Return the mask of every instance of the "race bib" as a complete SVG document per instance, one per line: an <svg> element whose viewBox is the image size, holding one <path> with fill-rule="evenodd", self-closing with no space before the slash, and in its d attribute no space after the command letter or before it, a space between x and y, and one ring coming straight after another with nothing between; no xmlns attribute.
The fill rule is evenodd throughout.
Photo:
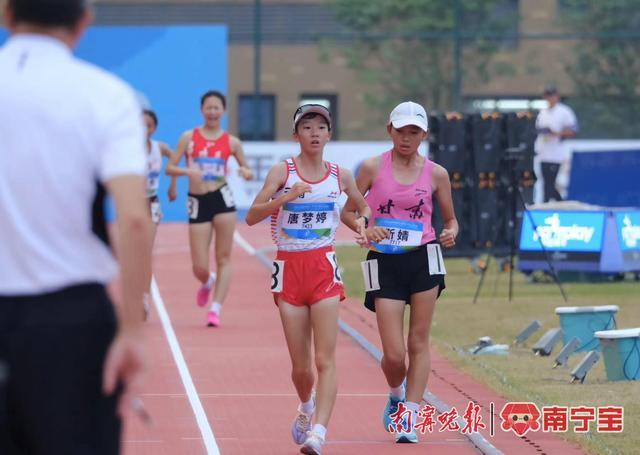
<svg viewBox="0 0 640 455"><path fill-rule="evenodd" d="M389 233L389 237L378 243L371 241L371 249L378 252L389 254L401 254L416 248L421 244L423 229L423 224L420 222L401 220L380 218L375 218L375 226L385 228Z"/></svg>
<svg viewBox="0 0 640 455"><path fill-rule="evenodd" d="M154 224L158 224L160 221L162 217L160 202L157 199L156 201L152 201L150 207L152 220Z"/></svg>
<svg viewBox="0 0 640 455"><path fill-rule="evenodd" d="M146 193L147 197L151 197L156 195L158 190L159 184L160 173L156 171L152 171L147 174L147 178Z"/></svg>
<svg viewBox="0 0 640 455"><path fill-rule="evenodd" d="M438 244L427 244L428 267L428 271L430 275L446 275L446 271L442 254L441 246Z"/></svg>
<svg viewBox="0 0 640 455"><path fill-rule="evenodd" d="M189 196L187 202L187 209L188 215L190 219L196 219L198 218L199 208L199 201L197 198Z"/></svg>
<svg viewBox="0 0 640 455"><path fill-rule="evenodd" d="M378 274L378 263L377 259L374 259L361 262L361 267L363 275L365 291L368 292L378 290L380 289Z"/></svg>
<svg viewBox="0 0 640 455"><path fill-rule="evenodd" d="M327 252L326 255L327 259L332 267L333 273L333 282L336 283L342 283L342 280L340 272L340 268L337 262L337 259L335 251L330 251L332 252Z"/></svg>
<svg viewBox="0 0 640 455"><path fill-rule="evenodd" d="M286 238L307 239L305 240L326 238L330 236L332 231L334 220L334 211L335 203L330 202L328 203L288 203L283 206L282 213L282 223L281 236Z"/></svg>
<svg viewBox="0 0 640 455"><path fill-rule="evenodd" d="M225 176L225 161L220 158L203 157L199 157L194 159L194 161L202 172L202 181L214 181L223 180Z"/></svg>
<svg viewBox="0 0 640 455"><path fill-rule="evenodd" d="M219 189L223 198L223 200L227 208L233 207L234 206L234 202L233 195L229 186L225 185Z"/></svg>
<svg viewBox="0 0 640 455"><path fill-rule="evenodd" d="M285 262L282 260L274 260L272 263L271 288L272 293L279 293L283 291L284 271Z"/></svg>

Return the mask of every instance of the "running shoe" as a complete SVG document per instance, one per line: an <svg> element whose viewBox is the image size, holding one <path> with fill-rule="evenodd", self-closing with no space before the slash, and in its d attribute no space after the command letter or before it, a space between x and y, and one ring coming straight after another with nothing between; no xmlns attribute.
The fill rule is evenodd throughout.
<svg viewBox="0 0 640 455"><path fill-rule="evenodd" d="M391 418L391 415L397 412L399 403L404 401L404 399L399 399L390 394L389 395L388 400L384 409L383 414L383 424L385 431L390 431L389 427L390 428L394 423Z"/></svg>
<svg viewBox="0 0 640 455"><path fill-rule="evenodd" d="M403 431L405 430L396 433L395 437L396 441L396 443L418 443L418 437L414 427L411 431Z"/></svg>
<svg viewBox="0 0 640 455"><path fill-rule="evenodd" d="M219 315L217 312L213 311L209 311L207 315L207 326L210 327L216 327L220 326L220 320Z"/></svg>
<svg viewBox="0 0 640 455"><path fill-rule="evenodd" d="M315 410L315 395L312 395L312 399L314 400L314 411L308 414L303 412L300 405L298 406L297 411L298 413L292 424L291 432L293 440L296 444L300 444L304 443L307 438L308 434L312 428L312 420L313 414Z"/></svg>
<svg viewBox="0 0 640 455"><path fill-rule="evenodd" d="M309 433L300 450L301 454L312 455L321 455L322 447L325 441L324 438L313 432L309 432Z"/></svg>
<svg viewBox="0 0 640 455"><path fill-rule="evenodd" d="M207 285L202 285L200 289L198 290L196 298L197 305L200 307L203 307L207 305L211 291L213 287L213 282L210 287L205 286ZM216 275L213 271L211 275L212 278L215 283Z"/></svg>

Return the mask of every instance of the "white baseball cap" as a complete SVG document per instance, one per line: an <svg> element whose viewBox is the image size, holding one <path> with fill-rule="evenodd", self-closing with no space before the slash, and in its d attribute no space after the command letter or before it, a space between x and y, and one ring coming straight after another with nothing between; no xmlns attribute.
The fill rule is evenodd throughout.
<svg viewBox="0 0 640 455"><path fill-rule="evenodd" d="M392 124L394 128L398 129L410 125L414 125L426 132L428 131L428 119L426 111L421 105L411 101L406 101L396 106L392 111L389 118L389 124Z"/></svg>
<svg viewBox="0 0 640 455"><path fill-rule="evenodd" d="M324 105L309 103L311 104L304 104L298 107L294 114L293 129L295 133L297 125L304 116L311 113L317 114L323 116L327 122L329 130L331 130L331 115L329 109Z"/></svg>

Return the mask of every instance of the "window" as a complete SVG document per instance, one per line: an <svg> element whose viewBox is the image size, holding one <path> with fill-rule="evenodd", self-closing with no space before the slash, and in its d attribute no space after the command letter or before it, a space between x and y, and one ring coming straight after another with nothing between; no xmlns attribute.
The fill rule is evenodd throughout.
<svg viewBox="0 0 640 455"><path fill-rule="evenodd" d="M333 140L338 140L338 96L334 94L305 93L300 96L299 105L308 104L321 104L329 109L332 119L332 134L331 136Z"/></svg>
<svg viewBox="0 0 640 455"><path fill-rule="evenodd" d="M256 115L256 97L251 94L241 94L238 99L238 131L240 140L255 141L273 141L275 138L275 132L276 128L275 121L275 95L260 95L257 99L258 110Z"/></svg>

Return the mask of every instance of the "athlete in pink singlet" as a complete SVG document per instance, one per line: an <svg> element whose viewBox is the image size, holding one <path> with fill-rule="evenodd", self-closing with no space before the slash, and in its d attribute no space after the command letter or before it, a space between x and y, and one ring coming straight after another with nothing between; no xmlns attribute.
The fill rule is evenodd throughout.
<svg viewBox="0 0 640 455"><path fill-rule="evenodd" d="M427 115L423 107L413 102L403 102L392 111L387 129L393 143L393 149L363 163L356 182L372 211L367 237L370 241L370 250L362 266L366 293L365 306L375 312L383 348L382 369L390 388L390 393L383 415L384 430L396 432L396 443L415 443L418 439L414 427L430 369L429 335L436 299L444 288L445 269L440 246L452 247L459 230L453 208L448 171L418 153L418 148L428 135ZM438 238L431 223L434 197L438 202L444 221L444 228ZM391 417L400 406L412 411L399 429L393 424ZM410 305L410 320L407 344L409 359L408 366L405 360L404 315L406 304Z"/></svg>

